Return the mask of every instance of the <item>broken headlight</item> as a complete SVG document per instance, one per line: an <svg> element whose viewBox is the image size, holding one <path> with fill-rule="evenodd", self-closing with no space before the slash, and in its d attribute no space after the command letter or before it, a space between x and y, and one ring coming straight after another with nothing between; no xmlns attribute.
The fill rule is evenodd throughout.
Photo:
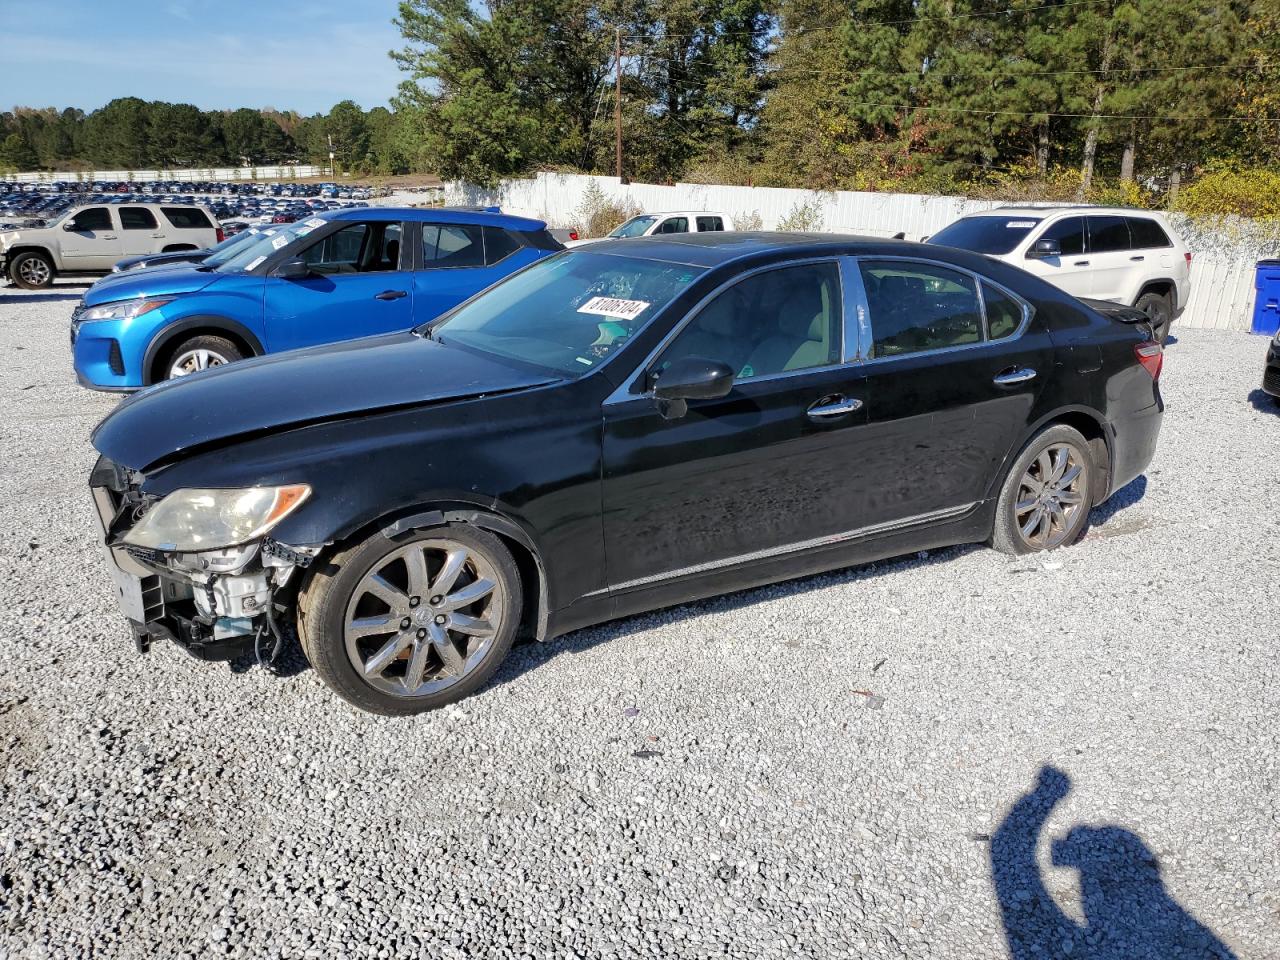
<svg viewBox="0 0 1280 960"><path fill-rule="evenodd" d="M232 489L179 489L166 496L149 509L121 539L128 544L169 552L201 552L237 546L262 537L304 501L311 491L306 483L285 486Z"/></svg>

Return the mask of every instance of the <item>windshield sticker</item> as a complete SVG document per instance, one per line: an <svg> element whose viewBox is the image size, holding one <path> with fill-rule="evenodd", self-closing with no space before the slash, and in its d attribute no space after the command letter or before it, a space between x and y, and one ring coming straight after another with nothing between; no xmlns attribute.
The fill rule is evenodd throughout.
<svg viewBox="0 0 1280 960"><path fill-rule="evenodd" d="M1009 221L1004 225L1009 229L1029 229L1035 226L1038 221L1033 221L1020 220L1018 221Z"/></svg>
<svg viewBox="0 0 1280 960"><path fill-rule="evenodd" d="M279 250L290 242L290 238L284 235L274 236L271 242L273 249Z"/></svg>
<svg viewBox="0 0 1280 960"><path fill-rule="evenodd" d="M312 228L316 228L323 225L327 222L320 218L313 218L305 221L305 225Z"/></svg>
<svg viewBox="0 0 1280 960"><path fill-rule="evenodd" d="M304 237L313 231L314 227L304 226L295 231L295 237Z"/></svg>
<svg viewBox="0 0 1280 960"><path fill-rule="evenodd" d="M249 263L244 267L245 271L251 271L260 265L266 260L266 256L260 256Z"/></svg>
<svg viewBox="0 0 1280 960"><path fill-rule="evenodd" d="M596 296L578 308L577 312L595 315L615 317L628 320L634 319L650 306L649 302L644 301L620 299Z"/></svg>
<svg viewBox="0 0 1280 960"><path fill-rule="evenodd" d="M587 366L592 366L594 362L593 360L579 356L574 358L576 361Z"/></svg>

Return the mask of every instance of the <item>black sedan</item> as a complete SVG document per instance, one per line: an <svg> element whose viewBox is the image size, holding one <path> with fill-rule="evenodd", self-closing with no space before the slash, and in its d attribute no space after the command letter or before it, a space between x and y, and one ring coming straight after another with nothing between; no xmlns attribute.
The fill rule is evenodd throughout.
<svg viewBox="0 0 1280 960"><path fill-rule="evenodd" d="M114 577L139 650L164 637L201 657L276 656L293 626L315 671L343 697L365 710L400 715L437 707L474 691L494 673L518 632L543 640L609 618L912 551L977 541L1016 555L1066 546L1082 535L1090 508L1141 474L1154 453L1163 407L1158 380L1163 355L1141 313L1092 308L1019 269L957 249L835 236L719 233L602 242L537 263L415 331L249 360L149 389L123 402L93 433L101 457L91 478Z"/></svg>
<svg viewBox="0 0 1280 960"><path fill-rule="evenodd" d="M1262 387L1263 391L1271 396L1280 405L1280 332L1277 332L1270 344L1266 354Z"/></svg>

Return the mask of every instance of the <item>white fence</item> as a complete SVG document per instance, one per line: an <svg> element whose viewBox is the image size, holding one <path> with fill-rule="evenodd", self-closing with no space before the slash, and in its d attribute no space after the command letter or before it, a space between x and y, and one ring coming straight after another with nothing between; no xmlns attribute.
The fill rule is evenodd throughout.
<svg viewBox="0 0 1280 960"><path fill-rule="evenodd" d="M998 206L998 202L929 195L853 192L817 192L795 189L693 184L658 185L634 183L623 185L617 178L548 173L540 173L535 178L504 181L494 192L462 183L447 184L449 203L497 203L507 212L544 219L553 226L575 226L586 188L593 181L606 196L645 211L680 210L714 210L738 219L758 215L763 229L773 229L804 205L817 212L815 230L888 237L901 232L914 241L932 234L961 216ZM1250 330L1255 294L1254 265L1259 255L1257 246L1231 238L1200 235L1188 241L1193 244L1192 296L1176 325L1246 331Z"/></svg>
<svg viewBox="0 0 1280 960"><path fill-rule="evenodd" d="M172 170L132 170L61 172L41 172L13 174L0 178L25 183L119 181L145 182L158 181L223 181L293 179L320 176L328 174L328 168L311 165L276 165L272 166L204 168Z"/></svg>

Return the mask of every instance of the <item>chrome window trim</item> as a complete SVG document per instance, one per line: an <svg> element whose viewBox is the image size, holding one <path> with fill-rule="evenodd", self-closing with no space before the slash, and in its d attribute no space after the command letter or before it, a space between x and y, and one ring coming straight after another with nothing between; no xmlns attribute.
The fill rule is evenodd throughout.
<svg viewBox="0 0 1280 960"><path fill-rule="evenodd" d="M605 407L648 396L648 389L635 390L636 384L642 379L653 363L684 329L690 323L719 295L733 286L761 273L818 263L833 263L836 267L840 278L841 304L841 321L838 327L842 339L841 362L777 373L740 379L735 378L734 385L767 382L788 377L834 369L848 364L848 305L843 262L852 258L841 254L826 255L766 264L735 275L718 285L690 308L683 317L604 401Z"/></svg>
<svg viewBox="0 0 1280 960"><path fill-rule="evenodd" d="M1034 307L1024 298L1000 283L982 274L959 265L927 258L898 255L876 256L860 256L850 258L856 261L860 274L862 263L903 262L935 267L966 275L974 280L980 307L983 339L975 343L955 345L936 349L880 357L867 355L861 362L865 364L874 364L927 356L933 356L1009 343L1021 338L1029 326L1034 314ZM1021 307L1022 319L1016 330L1007 336L994 340L990 339L985 297L982 291L982 284L987 284L1006 295ZM875 319L869 309L869 304L864 300L868 325L867 353L874 349L874 329Z"/></svg>
<svg viewBox="0 0 1280 960"><path fill-rule="evenodd" d="M934 522L958 518L979 505L977 501L833 534L696 564L611 585L584 595L589 597L656 584L686 576L712 572L735 565L765 561L826 546L832 546L874 535L892 532Z"/></svg>

